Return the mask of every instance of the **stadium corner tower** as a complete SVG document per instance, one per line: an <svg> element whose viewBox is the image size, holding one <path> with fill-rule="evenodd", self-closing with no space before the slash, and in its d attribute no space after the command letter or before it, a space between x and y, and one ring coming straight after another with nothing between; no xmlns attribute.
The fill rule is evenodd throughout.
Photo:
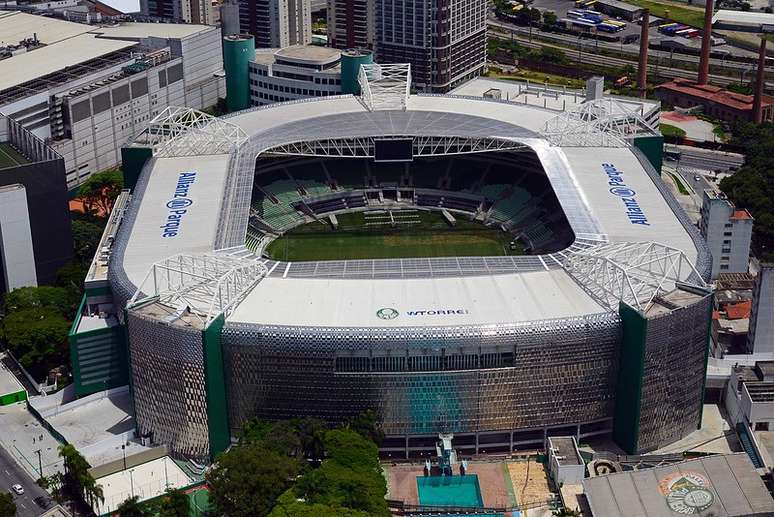
<svg viewBox="0 0 774 517"><path fill-rule="evenodd" d="M185 108L168 108L122 153L131 194L115 236L108 268L109 285L127 328L131 382L138 433L182 456L206 460L225 449L246 419L310 416L336 423L373 408L381 416L386 437L381 453L406 457L431 450L438 432L453 432L456 448L466 453L540 448L548 435L610 436L629 453L649 452L679 439L700 426L712 295L706 284L710 269L709 252L657 173L660 136L624 104L610 99L590 101L563 113L497 100L436 95L412 95L385 71L378 80L363 80L361 97L344 95L269 105L216 118ZM333 223L351 212L402 210L440 213L511 233L528 251L520 255L301 261L278 261L265 253L267 244L300 225Z"/></svg>

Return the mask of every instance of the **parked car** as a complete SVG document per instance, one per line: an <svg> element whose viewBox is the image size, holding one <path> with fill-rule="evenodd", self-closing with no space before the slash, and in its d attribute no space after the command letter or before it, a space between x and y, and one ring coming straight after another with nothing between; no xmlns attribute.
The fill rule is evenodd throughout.
<svg viewBox="0 0 774 517"><path fill-rule="evenodd" d="M18 495L23 495L25 492L23 487L19 484L15 484L11 487L13 491L13 492L17 494Z"/></svg>

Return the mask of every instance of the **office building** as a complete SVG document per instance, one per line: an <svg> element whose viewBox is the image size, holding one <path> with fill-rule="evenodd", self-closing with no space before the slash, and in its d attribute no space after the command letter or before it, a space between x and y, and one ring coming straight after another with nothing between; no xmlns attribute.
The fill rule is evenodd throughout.
<svg viewBox="0 0 774 517"><path fill-rule="evenodd" d="M763 263L755 280L748 336L748 353L774 353L774 263Z"/></svg>
<svg viewBox="0 0 774 517"><path fill-rule="evenodd" d="M375 0L328 0L327 19L328 45L334 48L343 49L356 47L374 49L374 12L376 4Z"/></svg>
<svg viewBox="0 0 774 517"><path fill-rule="evenodd" d="M140 13L146 16L178 22L206 25L212 25L215 23L212 3L208 0L140 0Z"/></svg>
<svg viewBox="0 0 774 517"><path fill-rule="evenodd" d="M331 48L312 46L292 46L282 49L256 52L254 61L249 63L250 88L250 104L255 106L310 97L320 97L341 94L341 52Z"/></svg>
<svg viewBox="0 0 774 517"><path fill-rule="evenodd" d="M0 60L0 115L16 120L24 127L43 140L64 159L68 189L74 189L91 174L120 164L119 148L128 140L147 126L147 122L167 106L190 105L202 109L215 105L220 97L225 96L220 32L218 28L200 25L149 23L124 23L108 26L93 26L19 12L2 12L0 16L0 41L13 42L19 52Z"/></svg>
<svg viewBox="0 0 774 517"><path fill-rule="evenodd" d="M438 93L446 92L470 78L481 75L486 65L486 0L442 0L438 2L430 0L374 0L376 62L383 64L392 63L411 63L412 86L419 91Z"/></svg>
<svg viewBox="0 0 774 517"><path fill-rule="evenodd" d="M255 39L255 47L260 48L281 48L293 45L305 45L311 43L311 7L310 0L241 0L239 6L240 33L253 35Z"/></svg>
<svg viewBox="0 0 774 517"><path fill-rule="evenodd" d="M699 225L700 230L710 249L712 256L712 279L717 278L719 273L743 273L748 271L749 255L754 219L746 209L737 209L732 202L727 199L723 193L710 190L705 190L703 194L703 200Z"/></svg>
<svg viewBox="0 0 774 517"><path fill-rule="evenodd" d="M0 295L15 288L55 282L57 270L71 260L73 251L70 224L68 198L65 180L64 160L42 141L15 121L0 115Z"/></svg>

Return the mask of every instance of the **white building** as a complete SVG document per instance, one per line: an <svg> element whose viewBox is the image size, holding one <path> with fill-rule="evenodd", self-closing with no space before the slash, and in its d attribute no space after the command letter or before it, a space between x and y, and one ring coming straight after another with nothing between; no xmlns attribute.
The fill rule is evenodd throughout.
<svg viewBox="0 0 774 517"><path fill-rule="evenodd" d="M254 61L249 63L250 92L251 104L255 106L310 97L318 97L336 95L341 92L341 69L340 64L341 54L339 50L324 47L299 45L280 49L258 50Z"/></svg>
<svg viewBox="0 0 774 517"><path fill-rule="evenodd" d="M712 279L717 278L719 273L748 272L749 254L753 223L753 218L747 210L739 210L721 193L706 189L703 194L703 200L699 225L701 234L707 242L713 259L712 270Z"/></svg>
<svg viewBox="0 0 774 517"><path fill-rule="evenodd" d="M311 0L239 0L240 32L253 35L255 39L255 45L259 48L281 48L293 45L305 45L311 43L312 38L311 27Z"/></svg>
<svg viewBox="0 0 774 517"><path fill-rule="evenodd" d="M91 174L118 165L120 161L120 147L144 128L152 117L169 105L191 106L201 109L215 105L220 97L225 97L220 33L219 28L199 25L143 23L127 23L105 27L92 26L18 12L0 13L0 42L20 42L36 36L40 44L12 57L0 60L0 116L15 119L64 157L68 189L76 187Z"/></svg>
<svg viewBox="0 0 774 517"><path fill-rule="evenodd" d="M753 298L747 346L749 353L774 353L774 263L761 264L760 270L756 278L753 290Z"/></svg>

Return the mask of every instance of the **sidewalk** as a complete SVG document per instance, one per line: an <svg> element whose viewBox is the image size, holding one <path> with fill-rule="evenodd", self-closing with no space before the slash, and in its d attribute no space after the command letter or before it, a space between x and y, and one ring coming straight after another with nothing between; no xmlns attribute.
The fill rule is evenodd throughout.
<svg viewBox="0 0 774 517"><path fill-rule="evenodd" d="M0 445L13 457L16 462L28 472L33 479L40 478L39 464L42 463L43 475L49 476L63 469L61 460L58 455L58 447L60 443L26 410L26 403L19 403L0 407L0 428L4 430L0 435ZM40 452L40 463L38 458L38 449Z"/></svg>

